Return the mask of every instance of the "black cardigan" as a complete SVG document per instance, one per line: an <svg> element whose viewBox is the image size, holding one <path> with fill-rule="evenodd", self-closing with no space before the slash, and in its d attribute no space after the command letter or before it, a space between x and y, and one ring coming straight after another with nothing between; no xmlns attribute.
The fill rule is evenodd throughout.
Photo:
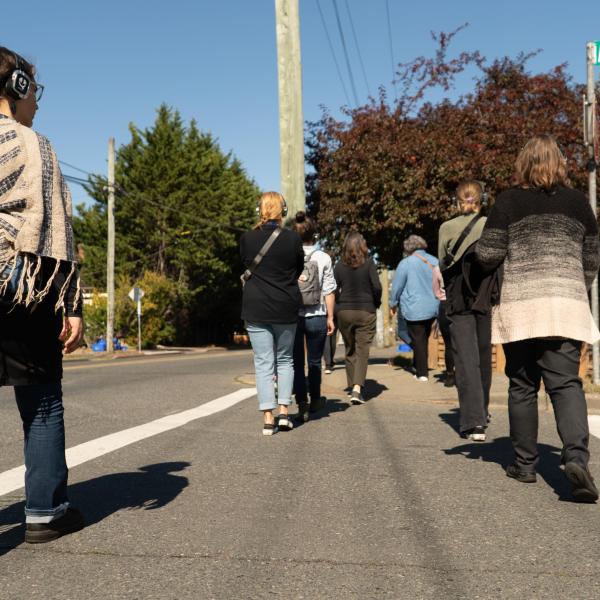
<svg viewBox="0 0 600 600"><path fill-rule="evenodd" d="M304 253L301 240L298 234L288 229L283 229L244 287L242 307L242 317L245 321L260 324L284 324L297 322L298 314L302 301L297 281L304 267ZM260 250L273 231L274 225L267 224L260 229L249 231L243 234L240 241L240 254L245 267L249 267Z"/></svg>
<svg viewBox="0 0 600 600"><path fill-rule="evenodd" d="M376 267L370 258L361 267L354 268L341 261L337 263L334 269L334 274L338 288L336 304L336 311L347 310L361 310L374 313L381 303L382 289Z"/></svg>

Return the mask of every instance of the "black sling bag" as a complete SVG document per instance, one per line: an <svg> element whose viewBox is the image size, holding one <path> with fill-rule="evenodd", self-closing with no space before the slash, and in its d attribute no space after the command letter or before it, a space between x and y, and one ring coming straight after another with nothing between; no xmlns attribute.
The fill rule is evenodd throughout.
<svg viewBox="0 0 600 600"><path fill-rule="evenodd" d="M442 268L441 270L444 271L448 269L453 262L456 254L465 240L473 229L478 221L482 217L481 213L477 213L474 217L468 224L465 228L448 254L444 258Z"/></svg>
<svg viewBox="0 0 600 600"><path fill-rule="evenodd" d="M246 282L250 279L251 275L260 263L274 242L281 232L281 228L277 227L271 234L259 252L254 259L252 263L244 272L240 277L243 286L245 286Z"/></svg>

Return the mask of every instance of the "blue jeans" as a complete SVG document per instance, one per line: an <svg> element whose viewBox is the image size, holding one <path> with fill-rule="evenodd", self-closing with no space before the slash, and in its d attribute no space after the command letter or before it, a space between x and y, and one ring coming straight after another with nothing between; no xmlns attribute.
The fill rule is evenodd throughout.
<svg viewBox="0 0 600 600"><path fill-rule="evenodd" d="M293 351L296 323L288 324L261 324L248 322L246 326L254 354L254 360L259 410L264 411L276 409L277 404L289 406L291 402L293 379ZM277 398L275 392L275 375L277 375Z"/></svg>
<svg viewBox="0 0 600 600"><path fill-rule="evenodd" d="M68 471L65 456L65 444L64 411L62 401L62 389L60 381L54 383L14 387L17 405L22 419L24 432L25 478L25 486L26 504L25 509L26 521L32 523L47 523L63 515L68 505L67 490Z"/></svg>
<svg viewBox="0 0 600 600"><path fill-rule="evenodd" d="M307 405L307 390L305 372L305 339L308 368L308 391L312 401L318 401L321 395L321 364L327 333L327 321L325 316L315 316L311 317L299 317L294 346L294 392L298 406Z"/></svg>

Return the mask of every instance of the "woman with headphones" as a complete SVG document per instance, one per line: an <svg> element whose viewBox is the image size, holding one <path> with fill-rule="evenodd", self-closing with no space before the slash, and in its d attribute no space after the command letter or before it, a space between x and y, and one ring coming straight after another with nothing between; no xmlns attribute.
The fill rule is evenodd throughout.
<svg viewBox="0 0 600 600"><path fill-rule="evenodd" d="M302 302L298 281L304 267L304 253L301 240L296 232L283 228L283 219L288 214L284 197L275 191L263 194L258 204L259 219L254 229L243 234L240 241L240 254L246 270L242 278L244 285L242 307L242 317L245 321L253 351L259 409L263 414L263 435L272 435L279 430L286 431L293 428L293 423L288 413L288 408L291 404L294 377L293 352L298 315ZM279 404L279 413L276 421L273 412Z"/></svg>
<svg viewBox="0 0 600 600"><path fill-rule="evenodd" d="M65 459L65 438L62 396L62 355L72 352L79 346L83 333L82 306L78 272L73 244L71 196L60 171L57 159L48 140L31 129L44 87L35 80L35 68L13 51L0 46L0 364L0 384L14 387L16 400L23 424L25 440L25 541L31 543L46 542L82 528L84 523L81 513L69 505L67 494L67 467Z"/></svg>

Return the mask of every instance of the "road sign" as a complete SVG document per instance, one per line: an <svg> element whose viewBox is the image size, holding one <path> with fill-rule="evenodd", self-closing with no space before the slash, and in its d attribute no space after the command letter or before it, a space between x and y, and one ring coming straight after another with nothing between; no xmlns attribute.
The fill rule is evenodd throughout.
<svg viewBox="0 0 600 600"><path fill-rule="evenodd" d="M600 41L595 41L594 44L594 51L593 64L596 65L600 65Z"/></svg>
<svg viewBox="0 0 600 600"><path fill-rule="evenodd" d="M129 298L133 301L137 303L144 295L144 291L140 288L136 286L134 286L130 291L128 294Z"/></svg>

